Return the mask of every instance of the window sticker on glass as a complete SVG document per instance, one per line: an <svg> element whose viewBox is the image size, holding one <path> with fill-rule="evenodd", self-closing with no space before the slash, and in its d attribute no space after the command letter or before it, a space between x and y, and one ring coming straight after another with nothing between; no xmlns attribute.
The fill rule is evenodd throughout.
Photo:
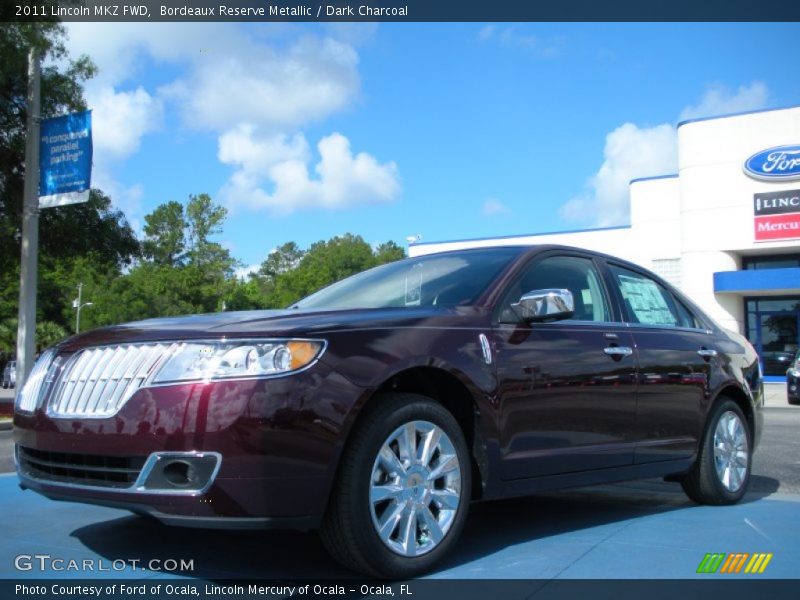
<svg viewBox="0 0 800 600"><path fill-rule="evenodd" d="M623 296L629 305L639 323L658 325L676 325L676 320L669 308L664 297L656 283L648 279L634 277L618 274L618 278Z"/></svg>
<svg viewBox="0 0 800 600"><path fill-rule="evenodd" d="M423 263L417 263L412 268L410 272L406 277L405 282L405 306L419 306L421 303L421 297L422 279Z"/></svg>

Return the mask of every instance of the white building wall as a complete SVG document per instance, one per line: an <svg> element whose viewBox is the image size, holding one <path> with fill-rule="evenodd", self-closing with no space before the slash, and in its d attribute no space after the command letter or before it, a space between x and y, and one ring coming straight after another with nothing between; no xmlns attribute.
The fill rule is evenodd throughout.
<svg viewBox="0 0 800 600"><path fill-rule="evenodd" d="M776 183L755 180L744 174L743 163L752 154L770 147L795 143L800 139L800 107L684 123L678 130L680 219L680 237L682 261L681 289L724 326L744 332L744 310L741 296L734 294L714 294L713 272L740 270L742 255L780 251L799 246L797 242L756 242L754 238L753 197L755 193L797 188L797 181Z"/></svg>

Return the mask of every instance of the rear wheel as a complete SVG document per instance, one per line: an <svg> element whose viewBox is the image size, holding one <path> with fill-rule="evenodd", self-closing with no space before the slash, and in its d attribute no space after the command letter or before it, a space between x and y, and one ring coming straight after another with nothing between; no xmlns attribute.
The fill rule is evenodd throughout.
<svg viewBox="0 0 800 600"><path fill-rule="evenodd" d="M737 503L746 492L750 477L752 452L752 435L747 421L740 407L733 401L727 398L721 398L712 410L698 454L697 460L691 471L682 480L682 486L687 495L696 502L703 504L723 505Z"/></svg>
<svg viewBox="0 0 800 600"><path fill-rule="evenodd" d="M471 491L471 464L463 433L453 415L440 405L427 397L414 394L390 394L374 400L374 408L362 419L352 437L343 457L339 475L321 530L321 536L326 547L337 560L349 568L380 577L410 577L428 570L453 547L464 525Z"/></svg>

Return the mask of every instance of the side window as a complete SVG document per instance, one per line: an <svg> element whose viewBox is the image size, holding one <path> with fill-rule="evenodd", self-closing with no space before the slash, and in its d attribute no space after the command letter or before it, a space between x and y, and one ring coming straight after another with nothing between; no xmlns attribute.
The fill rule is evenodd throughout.
<svg viewBox="0 0 800 600"><path fill-rule="evenodd" d="M699 328L700 326L697 320L688 308L678 299L673 296L674 302L678 317L678 324L680 327L695 328Z"/></svg>
<svg viewBox="0 0 800 600"><path fill-rule="evenodd" d="M575 313L572 320L585 321L606 322L611 320L609 305L602 286L600 277L592 261L586 258L570 256L552 256L535 262L512 284L501 302L498 315L501 322L518 322L519 319L511 308L511 303L516 303L523 294L536 290L557 288L571 290L575 305Z"/></svg>
<svg viewBox="0 0 800 600"><path fill-rule="evenodd" d="M652 279L646 276L610 263L609 267L618 285L629 316L630 322L651 325L656 325L678 327L696 327L695 320L687 308L677 301L669 291Z"/></svg>

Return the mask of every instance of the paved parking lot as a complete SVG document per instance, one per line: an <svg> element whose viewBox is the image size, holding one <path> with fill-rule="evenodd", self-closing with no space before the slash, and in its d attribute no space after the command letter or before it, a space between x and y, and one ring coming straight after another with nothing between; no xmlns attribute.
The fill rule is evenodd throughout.
<svg viewBox="0 0 800 600"><path fill-rule="evenodd" d="M767 552L774 555L763 577L798 578L800 566L800 407L766 408L766 426L761 447L755 457L750 491L744 502L732 507L700 507L687 500L677 484L653 480L544 494L535 497L473 505L464 536L455 553L432 574L432 578L651 578L738 577L697 575L696 569L706 553ZM328 578L353 577L328 557L315 533L286 532L225 532L169 528L123 511L77 504L51 502L33 493L20 491L14 474L0 475L0 513L3 519L3 534L0 540L0 577L78 577L78 573L20 573L13 568L15 555L44 553L68 559L118 560L194 559L194 571L183 576L199 578ZM5 456L5 469L10 466L11 431L0 432L0 457ZM112 576L135 578L166 577L157 571L127 569Z"/></svg>

